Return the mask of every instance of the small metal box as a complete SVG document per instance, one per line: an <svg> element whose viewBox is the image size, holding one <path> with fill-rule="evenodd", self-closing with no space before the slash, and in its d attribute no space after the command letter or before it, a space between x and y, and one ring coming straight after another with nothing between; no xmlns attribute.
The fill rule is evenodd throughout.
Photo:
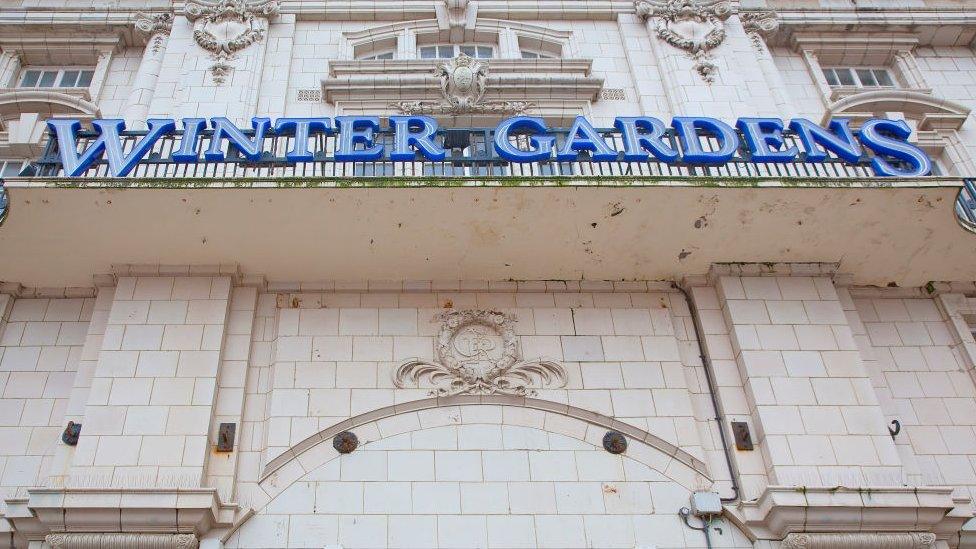
<svg viewBox="0 0 976 549"><path fill-rule="evenodd" d="M700 517L717 515L721 514L723 509L720 497L716 492L706 492L700 491L692 493L691 500L691 510L694 515Z"/></svg>

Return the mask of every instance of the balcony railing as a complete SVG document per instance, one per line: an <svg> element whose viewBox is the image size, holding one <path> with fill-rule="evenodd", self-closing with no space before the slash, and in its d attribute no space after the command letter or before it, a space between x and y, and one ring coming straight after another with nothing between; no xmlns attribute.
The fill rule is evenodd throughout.
<svg viewBox="0 0 976 549"><path fill-rule="evenodd" d="M182 132L178 131L160 138L151 151L127 177L132 178L313 178L322 178L501 177L571 177L594 178L613 176L628 176L760 178L861 178L874 176L870 155L866 152L854 165L830 154L830 159L821 163L807 163L802 152L795 161L787 163L761 163L752 161L748 149L741 147L730 161L721 165L696 165L680 161L664 162L651 157L648 161L625 162L621 151L615 161L593 162L585 152L574 162L560 162L555 159L528 163L509 162L498 155L493 146L494 128L439 129L436 140L448 149L448 159L437 162L422 160L408 162L384 160L365 162L337 162L334 157L338 142L334 135L313 134L308 148L316 153L313 161L289 162L284 155L293 146L294 136L267 134L263 140L262 157L258 162L245 159L233 148L222 162L177 163L170 157L180 144ZM33 165L34 176L61 177L65 175L54 139L49 137L44 154ZM613 150L624 151L624 144L620 133L614 129L599 129L600 133ZM91 165L80 177L111 177L105 158ZM122 134L123 150L128 153L144 131L127 131ZM198 157L210 147L212 131L202 131L197 144ZM98 135L93 132L80 132L78 136L79 150L85 150ZM528 135L512 135L511 140L521 150L531 150ZM376 142L392 147L393 133L388 129L377 133ZM555 149L565 142L569 129L549 129L556 138ZM716 151L719 145L713 137L701 135L702 146L707 151ZM669 129L665 139L674 150L681 150L675 132ZM803 151L795 134L787 130L784 134L787 145L796 145Z"/></svg>

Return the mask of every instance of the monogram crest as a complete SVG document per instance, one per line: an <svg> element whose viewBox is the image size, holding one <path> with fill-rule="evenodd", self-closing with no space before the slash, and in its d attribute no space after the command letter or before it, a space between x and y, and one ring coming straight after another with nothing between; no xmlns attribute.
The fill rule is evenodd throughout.
<svg viewBox="0 0 976 549"><path fill-rule="evenodd" d="M394 383L399 389L411 384L429 383L432 387L430 394L434 396L448 396L460 394L498 394L531 395L535 393L533 385L548 387L563 387L566 382L566 373L560 364L548 360L521 361L512 317L496 311L464 310L444 313L438 317L442 324L437 337L437 362L410 360L399 367L394 373Z"/></svg>
<svg viewBox="0 0 976 549"><path fill-rule="evenodd" d="M215 82L219 84L224 81L231 67L227 62L233 59L235 53L264 38L264 32L255 17L269 18L277 14L279 9L278 0L264 0L252 4L244 0L220 0L214 4L204 4L192 0L186 3L186 17L194 23L194 40L203 48L212 53L215 62L211 69Z"/></svg>
<svg viewBox="0 0 976 549"><path fill-rule="evenodd" d="M391 105L403 114L523 114L530 104L523 101L484 101L484 96L487 90L488 70L487 61L474 59L462 53L453 59L437 63L432 74L439 79L442 101L406 101Z"/></svg>
<svg viewBox="0 0 976 549"><path fill-rule="evenodd" d="M695 62L694 67L706 82L713 82L717 68L709 51L720 45L726 37L724 20L730 16L733 10L728 0L637 0L636 7L639 16L653 19L657 36L672 46L686 51Z"/></svg>

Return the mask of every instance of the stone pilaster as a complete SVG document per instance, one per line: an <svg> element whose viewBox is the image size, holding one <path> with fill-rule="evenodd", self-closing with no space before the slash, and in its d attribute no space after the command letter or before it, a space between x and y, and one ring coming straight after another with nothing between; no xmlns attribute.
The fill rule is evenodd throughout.
<svg viewBox="0 0 976 549"><path fill-rule="evenodd" d="M770 484L816 486L891 486L904 484L901 462L887 429L886 423L837 293L828 276L721 276L717 281L719 304L731 335L731 342L740 377L745 388L759 449L764 453Z"/></svg>
<svg viewBox="0 0 976 549"><path fill-rule="evenodd" d="M136 24L136 30L147 38L147 43L127 101L123 115L131 127L145 127L144 121L147 117L161 69L170 33L172 29L173 15L165 12L153 14L139 14Z"/></svg>
<svg viewBox="0 0 976 549"><path fill-rule="evenodd" d="M112 487L201 486L209 449L208 433L213 415L218 368L224 344L232 279L223 276L165 277L121 277L112 302L84 413L82 435L75 453L68 484Z"/></svg>

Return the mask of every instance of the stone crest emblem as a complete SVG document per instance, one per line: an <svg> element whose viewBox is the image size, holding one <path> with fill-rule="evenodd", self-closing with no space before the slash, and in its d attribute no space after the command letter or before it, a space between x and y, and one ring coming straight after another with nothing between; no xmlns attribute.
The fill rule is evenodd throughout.
<svg viewBox="0 0 976 549"><path fill-rule="evenodd" d="M535 394L535 387L563 387L566 382L566 373L560 364L546 360L521 361L512 317L497 311L473 310L449 311L438 316L441 325L436 342L437 361L409 360L394 371L394 384L401 389L410 384L430 384L432 396L448 396L460 394L510 394L523 396Z"/></svg>
<svg viewBox="0 0 976 549"><path fill-rule="evenodd" d="M488 88L488 61L474 59L460 52L457 57L436 64L432 75L438 78L442 101L404 101L393 105L401 114L523 114L530 104L524 101L485 101L484 97Z"/></svg>
<svg viewBox="0 0 976 549"><path fill-rule="evenodd" d="M639 16L650 19L654 20L656 36L673 46L686 51L695 63L694 68L706 82L712 82L718 69L710 52L721 44L726 37L725 20L733 13L733 8L729 0L636 0L636 9Z"/></svg>
<svg viewBox="0 0 976 549"><path fill-rule="evenodd" d="M193 36L198 45L212 53L215 62L211 69L215 82L222 83L226 77L231 67L227 62L232 59L235 53L263 39L265 31L257 22L257 17L269 18L277 14L279 10L278 0L265 0L251 4L245 0L220 0L214 4L189 1L186 5L186 15L189 20L194 22Z"/></svg>

